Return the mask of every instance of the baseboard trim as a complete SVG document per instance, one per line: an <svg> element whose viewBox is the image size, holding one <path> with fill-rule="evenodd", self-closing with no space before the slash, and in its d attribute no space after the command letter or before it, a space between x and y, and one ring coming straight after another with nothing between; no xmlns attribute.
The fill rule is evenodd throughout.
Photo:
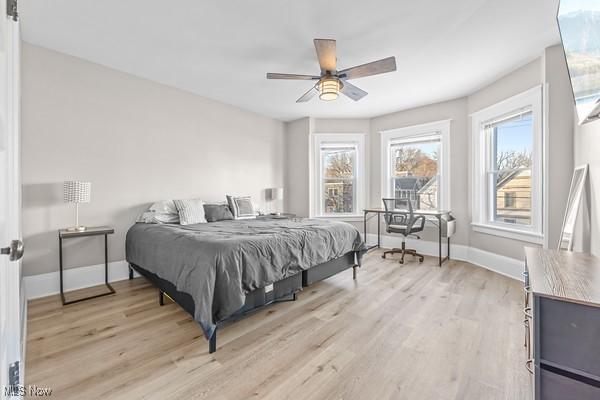
<svg viewBox="0 0 600 400"><path fill-rule="evenodd" d="M465 245L451 243L450 250L451 259L468 262L475 265L516 280L523 281L524 262L519 260L489 252L473 247ZM438 242L407 238L407 247L412 248L425 255L430 256L438 256ZM385 248L400 247L400 240L399 236L381 235L381 246ZM377 234L367 234L367 242L372 244L377 242ZM446 256L446 242L443 238L442 254Z"/></svg>
<svg viewBox="0 0 600 400"><path fill-rule="evenodd" d="M65 270L63 278L65 292L84 288L99 285L104 282L104 263L90 266L71 268ZM60 293L59 272L55 272L28 276L23 277L26 299L30 300ZM108 268L108 277L109 282L113 282L128 279L129 274L127 261L123 260L109 263ZM136 277L141 275L134 272Z"/></svg>
<svg viewBox="0 0 600 400"><path fill-rule="evenodd" d="M451 244L451 258L457 260L464 261L514 279L522 281L523 262L515 259L499 255L472 247L458 244ZM64 271L64 278L65 292L103 284L104 280L104 263L90 266L71 268ZM24 277L25 296L28 300L59 294L59 272L54 272ZM408 246L425 255L432 256L438 256L438 242L419 240L409 238L406 242ZM109 282L113 282L128 279L128 263L123 260L109 263ZM386 248L399 247L399 238L395 236L381 235L381 246ZM367 243L376 243L376 234L367 234ZM442 249L445 256L446 247L445 242ZM133 276L140 276L136 271Z"/></svg>

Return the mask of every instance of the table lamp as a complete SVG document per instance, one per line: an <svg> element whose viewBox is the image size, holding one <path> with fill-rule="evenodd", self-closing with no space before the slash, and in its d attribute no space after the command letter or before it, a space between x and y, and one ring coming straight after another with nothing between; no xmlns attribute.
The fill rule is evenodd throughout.
<svg viewBox="0 0 600 400"><path fill-rule="evenodd" d="M65 181L63 186L64 202L76 204L76 225L67 229L69 231L85 231L87 227L79 225L79 203L90 203L91 182L71 181Z"/></svg>
<svg viewBox="0 0 600 400"><path fill-rule="evenodd" d="M284 199L284 189L282 188L270 188L268 189L267 190L267 197L271 202L271 203L275 202L275 211L270 214L276 215L280 215L280 213L277 206L278 206L277 202Z"/></svg>

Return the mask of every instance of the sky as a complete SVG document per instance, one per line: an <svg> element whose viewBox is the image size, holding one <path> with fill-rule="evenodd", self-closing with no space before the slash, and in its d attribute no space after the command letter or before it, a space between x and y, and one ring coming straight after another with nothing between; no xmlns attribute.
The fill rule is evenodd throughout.
<svg viewBox="0 0 600 400"><path fill-rule="evenodd" d="M600 11L600 1L596 0L561 0L560 5L560 14L566 14L571 12L580 10L584 9L591 10Z"/></svg>
<svg viewBox="0 0 600 400"><path fill-rule="evenodd" d="M531 152L533 147L532 138L532 115L530 114L519 120L511 121L498 126L497 135L497 146L498 152L513 150Z"/></svg>

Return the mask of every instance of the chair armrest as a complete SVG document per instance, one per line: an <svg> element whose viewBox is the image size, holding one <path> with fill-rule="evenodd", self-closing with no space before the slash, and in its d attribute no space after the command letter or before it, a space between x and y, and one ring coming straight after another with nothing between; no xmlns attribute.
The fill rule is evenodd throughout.
<svg viewBox="0 0 600 400"><path fill-rule="evenodd" d="M413 225L413 229L415 229L415 227L420 231L424 230L424 228L426 220L425 216L421 215L415 218ZM418 225L417 225L419 222L420 220L420 224Z"/></svg>

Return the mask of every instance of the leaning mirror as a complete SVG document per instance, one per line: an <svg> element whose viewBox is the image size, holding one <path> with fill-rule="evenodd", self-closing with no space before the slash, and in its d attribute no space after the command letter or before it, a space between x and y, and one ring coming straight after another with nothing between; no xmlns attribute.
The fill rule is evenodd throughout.
<svg viewBox="0 0 600 400"><path fill-rule="evenodd" d="M560 0L557 19L573 92L579 123L583 124L600 118L600 0Z"/></svg>
<svg viewBox="0 0 600 400"><path fill-rule="evenodd" d="M575 168L571 184L561 232L558 248L561 249L565 249L569 251L573 251L573 244L574 230L581 200L584 190L586 179L587 178L588 164Z"/></svg>

